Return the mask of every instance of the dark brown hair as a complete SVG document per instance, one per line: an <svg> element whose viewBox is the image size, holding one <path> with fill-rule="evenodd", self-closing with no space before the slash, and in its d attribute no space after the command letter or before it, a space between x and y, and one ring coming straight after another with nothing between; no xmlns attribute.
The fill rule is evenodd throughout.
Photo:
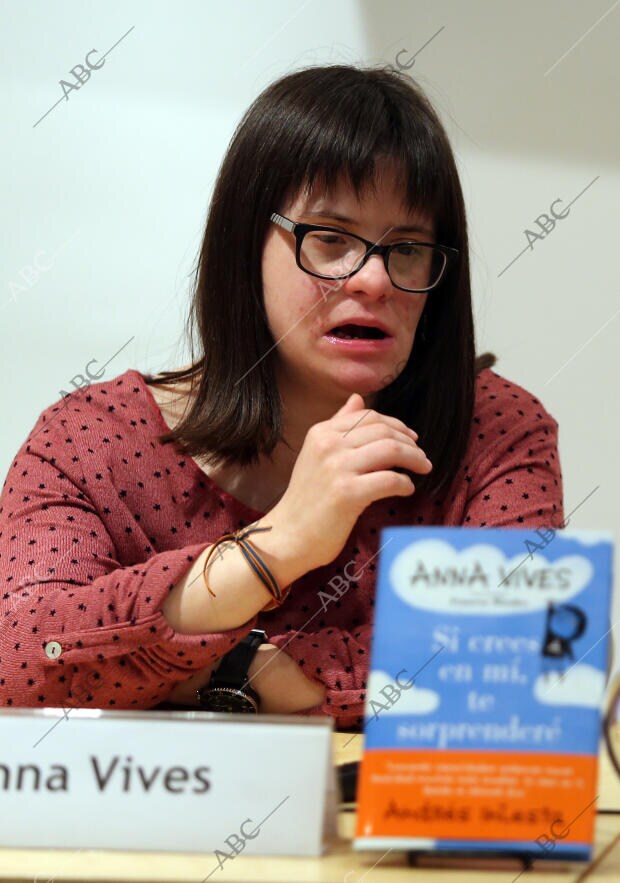
<svg viewBox="0 0 620 883"><path fill-rule="evenodd" d="M408 362L399 375L377 392L373 409L398 418L415 430L434 467L429 476L414 476L417 490L436 495L453 481L466 450L473 412L475 372L496 362L492 353L475 360L467 229L464 201L454 157L444 128L427 98L409 76L383 68L332 65L307 68L284 76L267 87L246 111L232 138L217 177L197 267L188 326L192 360L190 368L163 372L159 381L145 374L146 383L173 383L189 379L196 396L181 422L171 431L157 437L163 443L176 442L185 454L219 464L245 466L272 452L282 435L281 404L274 373L275 346L263 305L261 258L271 215L303 189L328 191L343 178L358 196L375 181L376 163L388 158L402 177L403 199L412 212L422 210L435 220L436 242L459 249L459 254L438 287L430 292ZM199 331L201 353L196 360L193 339L194 325Z"/></svg>

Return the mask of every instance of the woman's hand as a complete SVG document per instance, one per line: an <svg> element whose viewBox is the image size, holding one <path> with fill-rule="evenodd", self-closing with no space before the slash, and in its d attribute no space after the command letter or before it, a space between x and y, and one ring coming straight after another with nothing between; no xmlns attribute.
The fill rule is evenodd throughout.
<svg viewBox="0 0 620 883"><path fill-rule="evenodd" d="M258 693L260 700L260 713L273 714L286 714L310 709L322 703L325 693L325 687L307 678L294 660L275 645L265 643L259 646L248 671L250 687Z"/></svg>
<svg viewBox="0 0 620 883"><path fill-rule="evenodd" d="M188 679L177 683L164 701L181 705L194 705L197 707L201 707L197 697L197 690L206 685L209 681L213 670L220 664L221 660L217 659L212 665L202 668L198 672Z"/></svg>
<svg viewBox="0 0 620 883"><path fill-rule="evenodd" d="M398 419L366 408L362 396L354 392L331 419L313 425L308 431L294 466L289 484L283 496L269 513L268 522L274 526L274 533L285 538L287 549L305 561L310 560L309 570L324 565L334 560L342 550L360 514L374 501L391 496L407 496L416 489L408 475L393 471L397 466L423 475L429 473L433 466L416 443L417 434Z"/></svg>
<svg viewBox="0 0 620 883"><path fill-rule="evenodd" d="M325 687L308 679L294 660L274 645L265 643L260 645L248 670L249 686L257 692L260 698L260 712L270 714L286 714L309 709L322 703L325 691ZM215 663L202 669L190 678L175 685L165 701L176 704L200 707L195 691L208 683L212 673L222 661L218 659Z"/></svg>

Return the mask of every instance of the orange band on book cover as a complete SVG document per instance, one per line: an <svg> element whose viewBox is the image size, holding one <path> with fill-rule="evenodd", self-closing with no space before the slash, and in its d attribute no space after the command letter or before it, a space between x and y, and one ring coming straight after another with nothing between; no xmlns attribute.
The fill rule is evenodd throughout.
<svg viewBox="0 0 620 883"><path fill-rule="evenodd" d="M596 811L596 786L597 756L518 752L435 750L370 750L365 752L360 773L356 837L412 837L458 840L536 840L540 838L565 843L591 842Z"/></svg>

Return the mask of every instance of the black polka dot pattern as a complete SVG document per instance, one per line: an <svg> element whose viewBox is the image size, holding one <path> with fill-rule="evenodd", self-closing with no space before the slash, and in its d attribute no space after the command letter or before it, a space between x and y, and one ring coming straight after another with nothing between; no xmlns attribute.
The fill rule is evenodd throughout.
<svg viewBox="0 0 620 883"><path fill-rule="evenodd" d="M140 372L132 369L109 381L98 383L45 409L10 466L0 498L0 705L16 707L68 706L125 709L154 707L165 700L174 685L220 658L253 627L265 628L270 640L295 659L307 677L326 686L325 702L303 714L331 714L339 727L355 727L362 723L375 592L376 560L381 527L393 525L538 526L562 523L563 509L557 422L530 393L487 368L477 378L475 411L469 445L460 473L442 499L389 498L375 502L361 515L338 559L299 578L283 608L260 614L238 628L221 634L183 634L174 631L160 611L165 597L204 548L223 534L244 526L264 515L227 494L174 445L161 446L154 437L168 428ZM338 599L328 582L339 575L347 589Z"/></svg>

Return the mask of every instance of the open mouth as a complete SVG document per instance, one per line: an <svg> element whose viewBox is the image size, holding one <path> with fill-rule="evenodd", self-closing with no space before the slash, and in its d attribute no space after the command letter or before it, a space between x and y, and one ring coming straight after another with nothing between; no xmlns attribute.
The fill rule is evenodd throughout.
<svg viewBox="0 0 620 883"><path fill-rule="evenodd" d="M381 329L375 327L363 326L351 324L341 326L337 326L327 333L328 335L345 339L381 339L387 336Z"/></svg>

